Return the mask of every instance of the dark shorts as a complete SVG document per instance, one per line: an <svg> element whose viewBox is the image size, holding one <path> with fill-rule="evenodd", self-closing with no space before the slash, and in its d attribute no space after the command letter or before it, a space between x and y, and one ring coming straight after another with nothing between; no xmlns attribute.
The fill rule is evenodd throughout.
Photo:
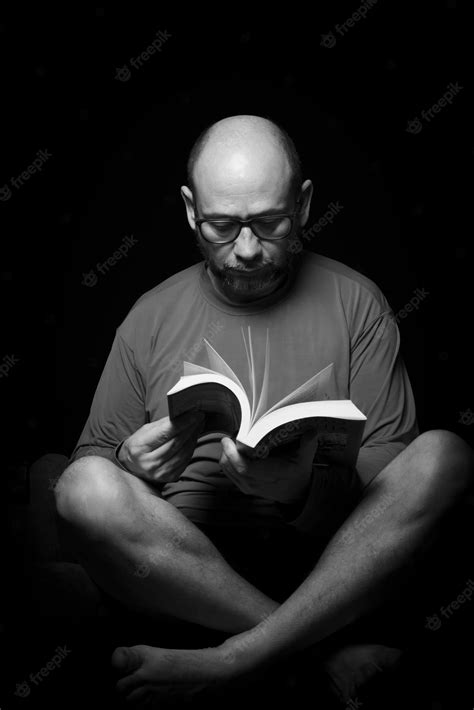
<svg viewBox="0 0 474 710"><path fill-rule="evenodd" d="M289 525L282 528L255 527L251 529L242 527L202 525L197 525L211 541L234 570L265 594L276 601L284 601L301 583L315 565L322 550L317 541L309 538Z"/></svg>
<svg viewBox="0 0 474 710"><path fill-rule="evenodd" d="M215 525L200 521L193 521L214 544L233 569L272 599L283 601L299 586L313 568L330 540L359 502L361 494L361 484L355 471L342 472L320 467L313 474L313 480L306 505L297 514L285 511L285 521L278 526L265 524L265 520L247 527L241 524ZM188 511L182 511L189 517Z"/></svg>

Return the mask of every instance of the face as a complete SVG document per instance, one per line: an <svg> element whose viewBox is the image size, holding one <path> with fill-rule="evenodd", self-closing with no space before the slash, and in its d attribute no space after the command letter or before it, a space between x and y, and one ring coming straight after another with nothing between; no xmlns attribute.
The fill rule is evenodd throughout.
<svg viewBox="0 0 474 710"><path fill-rule="evenodd" d="M297 228L294 222L292 231L285 239L273 241L259 239L252 231L249 225L244 226L236 240L228 244L218 245L207 242L196 229L197 244L208 266L215 285L232 300L239 302L255 300L269 294L285 281L294 256L288 249L288 239L295 235ZM259 204L253 200L243 200L242 196L233 200L233 205L224 208L222 204L215 204L210 211L197 209L201 217L228 219L233 217L244 219L279 213L291 214L295 208L295 200L289 195L280 200L264 200Z"/></svg>
<svg viewBox="0 0 474 710"><path fill-rule="evenodd" d="M295 256L288 248L289 241L297 236L306 220L304 216L307 199L311 192L311 183L305 184L297 196L291 188L291 172L280 165L267 166L264 161L251 165L243 156L235 156L232 165L225 165L226 170L208 172L201 170L195 176L196 187L193 193L186 186L181 189L185 200L190 224L195 232L198 246L208 266L208 272L214 287L236 303L248 302L264 297L279 287L286 279ZM233 242L221 245L210 243L203 238L195 223L195 219L248 219L275 214L292 214L300 197L299 213L294 216L292 231L283 239L274 241L259 239L252 231L249 225L243 226L238 237Z"/></svg>

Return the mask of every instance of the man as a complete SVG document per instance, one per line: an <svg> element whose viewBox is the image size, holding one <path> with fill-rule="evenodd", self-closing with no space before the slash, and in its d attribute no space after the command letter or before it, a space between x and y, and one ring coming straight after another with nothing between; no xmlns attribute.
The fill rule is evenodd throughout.
<svg viewBox="0 0 474 710"><path fill-rule="evenodd" d="M290 137L270 120L246 115L227 118L211 126L196 142L189 159L189 185L181 188L188 219L205 261L175 275L141 297L117 331L84 431L56 490L58 516L83 565L100 587L124 604L157 619L163 614L226 633L223 643L200 650L173 650L143 646L116 649L111 661L121 675L117 688L130 700L139 701L169 685L191 689L207 683L232 683L308 648L323 650L323 642L375 610L402 581L413 556L421 551L471 484L473 453L464 441L446 430L418 433L412 391L399 351L399 333L387 301L373 282L347 267L326 257L290 249L308 220L313 187L310 180L302 181L300 164ZM227 436L212 434L200 436L203 420L199 413L185 414L171 424L167 416L166 393L178 378L177 366L185 359L207 366L201 338L206 337L240 377L245 378L247 363L240 332L250 324L257 358L263 355L264 338L269 331L271 359L269 401L274 403L330 363L334 363L329 398L350 398L368 418L355 470L329 469L320 464L313 440L305 436L294 448L258 460ZM379 644L325 660L344 700L352 694L358 666L388 664L398 658L397 651ZM284 567L267 564L269 577L259 574L258 560L263 567L276 546Z"/></svg>

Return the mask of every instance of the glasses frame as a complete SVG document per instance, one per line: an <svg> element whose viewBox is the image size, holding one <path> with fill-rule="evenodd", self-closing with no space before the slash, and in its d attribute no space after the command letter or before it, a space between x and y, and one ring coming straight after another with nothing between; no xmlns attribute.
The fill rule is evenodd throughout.
<svg viewBox="0 0 474 710"><path fill-rule="evenodd" d="M201 237L208 243L216 245L229 244L234 242L240 235L243 225L249 225L253 235L259 240L268 241L279 241L288 238L293 229L293 224L296 216L300 211L298 208L301 202L301 198L297 200L294 212L288 213L283 213L267 215L263 215L247 220L242 220L235 218L231 218L227 220L223 219L211 219L199 218L194 221ZM285 217L290 219L290 228L288 232L284 237L268 238L260 237L254 230L252 226L253 222L258 221L266 217L273 218ZM236 236L232 239L228 240L220 241L211 240L205 237L202 232L201 225L203 222L216 223L231 222L239 224L240 226Z"/></svg>

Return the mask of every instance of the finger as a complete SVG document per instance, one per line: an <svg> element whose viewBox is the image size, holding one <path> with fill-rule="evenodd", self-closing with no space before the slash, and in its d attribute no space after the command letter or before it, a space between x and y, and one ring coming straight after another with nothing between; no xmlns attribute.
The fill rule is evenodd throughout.
<svg viewBox="0 0 474 710"><path fill-rule="evenodd" d="M176 468L179 468L179 474L169 480L176 480L184 469L192 455L196 447L197 441L202 427L202 423L198 423L194 427L183 432L178 436L149 453L143 454L143 460L153 474L162 473L166 477L170 471L173 476Z"/></svg>
<svg viewBox="0 0 474 710"><path fill-rule="evenodd" d="M247 478L238 473L235 469L233 465L229 460L225 453L223 453L220 460L220 465L223 473L234 485L245 493L249 492L246 486Z"/></svg>
<svg viewBox="0 0 474 710"><path fill-rule="evenodd" d="M174 433L178 433L186 429L191 424L195 422L203 423L205 419L205 412L196 409L194 410L190 410L172 419L173 420L169 419L170 425Z"/></svg>
<svg viewBox="0 0 474 710"><path fill-rule="evenodd" d="M223 450L229 462L232 466L236 473L244 475L247 473L247 464L245 458L240 454L234 441L228 437L224 437L221 441L222 446Z"/></svg>
<svg viewBox="0 0 474 710"><path fill-rule="evenodd" d="M184 432L195 424L204 422L205 417L204 413L199 411L189 411L180 415L172 420L167 416L150 423L146 433L146 443L151 446L155 445L159 446Z"/></svg>
<svg viewBox="0 0 474 710"><path fill-rule="evenodd" d="M202 430L204 424L203 420L199 419L189 424L187 428L181 430L171 438L158 445L154 445L151 451L144 453L144 459L159 465L172 457L190 441L193 441L195 446L198 437Z"/></svg>

